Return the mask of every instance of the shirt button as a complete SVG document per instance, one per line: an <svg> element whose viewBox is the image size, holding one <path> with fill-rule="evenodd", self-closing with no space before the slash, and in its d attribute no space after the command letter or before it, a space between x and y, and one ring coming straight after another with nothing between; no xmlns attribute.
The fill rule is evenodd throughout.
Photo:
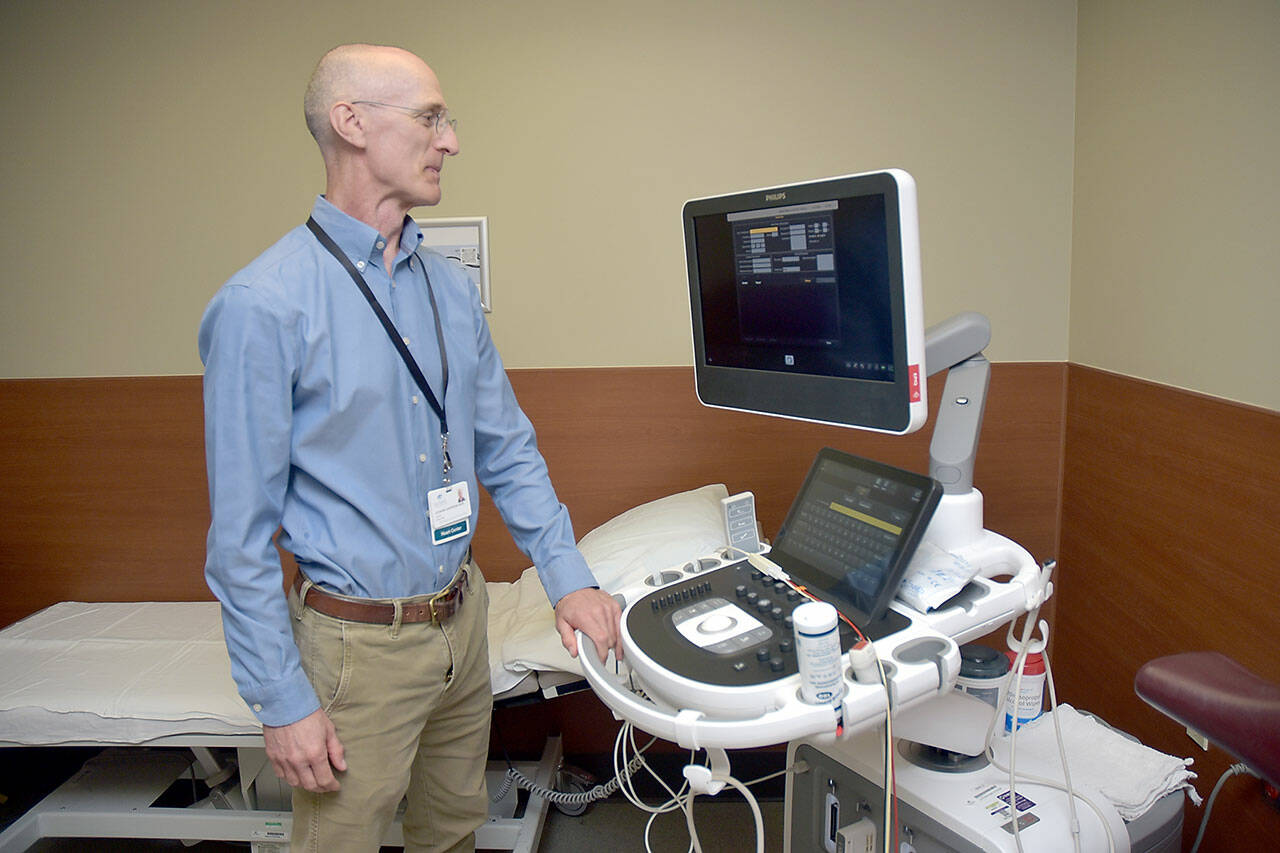
<svg viewBox="0 0 1280 853"><path fill-rule="evenodd" d="M356 265L359 270L363 270L364 269L366 265L365 261L358 261Z"/></svg>
<svg viewBox="0 0 1280 853"><path fill-rule="evenodd" d="M410 270L415 269L414 264L414 259L411 257L408 262L409 268L412 269Z"/></svg>
<svg viewBox="0 0 1280 853"><path fill-rule="evenodd" d="M419 402L419 398L416 394L411 397L412 404L417 405Z"/></svg>
<svg viewBox="0 0 1280 853"><path fill-rule="evenodd" d="M423 463L427 461L427 458L426 454L420 454L418 458L419 462L423 462Z"/></svg>
<svg viewBox="0 0 1280 853"><path fill-rule="evenodd" d="M375 243L377 249L384 249L385 247L385 242L381 240L380 240Z"/></svg>
<svg viewBox="0 0 1280 853"><path fill-rule="evenodd" d="M255 712L261 712L262 710L262 705L259 703L255 703L252 707Z"/></svg>
<svg viewBox="0 0 1280 853"><path fill-rule="evenodd" d="M410 344L410 340L407 336L402 338L403 341L406 346Z"/></svg>

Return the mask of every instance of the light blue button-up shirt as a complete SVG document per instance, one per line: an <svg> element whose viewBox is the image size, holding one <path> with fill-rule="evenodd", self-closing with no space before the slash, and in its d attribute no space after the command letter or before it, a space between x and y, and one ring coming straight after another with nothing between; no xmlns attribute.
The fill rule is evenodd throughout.
<svg viewBox="0 0 1280 853"><path fill-rule="evenodd" d="M224 629L237 688L264 724L284 726L317 710L318 698L301 669L282 589L282 568L272 538L279 527L281 547L295 554L311 580L337 593L370 598L402 597L438 591L449 582L470 544L470 535L441 545L432 544L426 494L444 483L439 422L371 309L342 267L301 224L228 281L211 300L198 331L204 371L206 447L212 517L207 543L206 578L222 605ZM441 364L425 271L439 306L449 369L446 406L453 483L466 481L472 498L471 529L478 518L477 480L490 492L517 544L533 559L551 601L596 582L576 547L568 513L554 493L530 423L518 406L480 308L477 290L458 265L419 247L422 232L407 216L391 277L383 267L383 236L318 197L311 214L356 266L406 342L438 399L442 390Z"/></svg>

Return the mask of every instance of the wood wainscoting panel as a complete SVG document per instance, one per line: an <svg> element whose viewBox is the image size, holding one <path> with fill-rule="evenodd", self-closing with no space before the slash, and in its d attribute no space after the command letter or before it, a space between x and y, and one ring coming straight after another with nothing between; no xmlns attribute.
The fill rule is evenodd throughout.
<svg viewBox="0 0 1280 853"><path fill-rule="evenodd" d="M6 592L0 605L0 625L60 600L204 600L211 597L203 581L204 545L209 516L203 449L201 379L197 376L0 381L0 579ZM929 428L902 438L701 407L694 393L691 368L518 369L509 372L520 402L532 421L560 498L568 506L579 536L628 508L673 492L722 481L732 491L753 490L766 536L774 536L815 454L828 445L918 471L927 470ZM1022 542L1037 558L1056 554L1064 364L993 364L989 402L975 478L985 495L988 526ZM514 545L488 495L484 495L475 542L476 556L490 580L514 580L530 562ZM942 386L937 377L928 384L933 412Z"/></svg>
<svg viewBox="0 0 1280 853"><path fill-rule="evenodd" d="M690 367L592 368L508 371L519 401L537 429L538 441L561 500L569 507L578 537L636 504L710 483L724 483L732 492L752 490L766 538L775 536L816 452L826 445L916 471L927 472L930 425L909 436L885 435L704 407L696 399ZM1055 556L1057 547L1065 368L1061 363L995 363L974 480L984 494L987 526L1019 541L1039 559ZM510 578L530 564L512 543L486 496L477 533L476 552L490 577ZM935 415L943 383L937 376L929 381L931 419Z"/></svg>
<svg viewBox="0 0 1280 853"><path fill-rule="evenodd" d="M1061 550L1053 653L1059 696L1167 753L1195 757L1199 791L1205 796L1228 761L1218 749L1203 754L1174 723L1145 704L1132 690L1136 670L1148 659L1185 651L1216 650L1232 657L1261 676L1280 681L1276 644L1280 623L1280 414L1072 364L1069 369ZM1262 802L1257 781L1245 777L1229 783L1214 810L1204 850L1256 850L1259 839L1280 837L1280 814ZM1203 810L1186 811L1186 837L1190 840Z"/></svg>
<svg viewBox="0 0 1280 853"><path fill-rule="evenodd" d="M207 600L212 597L203 581L204 546L209 517L203 446L201 381L199 376L0 380L0 589L0 626L58 601Z"/></svg>

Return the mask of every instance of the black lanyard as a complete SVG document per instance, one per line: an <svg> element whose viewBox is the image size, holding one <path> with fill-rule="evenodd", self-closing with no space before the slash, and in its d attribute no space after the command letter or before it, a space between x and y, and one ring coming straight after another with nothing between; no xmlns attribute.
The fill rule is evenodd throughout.
<svg viewBox="0 0 1280 853"><path fill-rule="evenodd" d="M448 364L443 332L438 308L430 281L423 263L423 271L434 321L442 367L442 399L437 399L413 356L409 351L402 337L358 271L332 239L314 219L309 217L306 225L325 249L339 261L368 302L408 369L414 381L440 420L443 473L444 482L447 486L450 481L451 460L448 450L448 425L442 400L447 392L448 378Z"/></svg>

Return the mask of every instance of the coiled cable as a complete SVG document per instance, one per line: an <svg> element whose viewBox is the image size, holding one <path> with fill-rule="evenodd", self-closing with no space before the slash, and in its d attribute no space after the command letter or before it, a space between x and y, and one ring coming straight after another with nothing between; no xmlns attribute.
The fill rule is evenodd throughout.
<svg viewBox="0 0 1280 853"><path fill-rule="evenodd" d="M644 765L643 751L655 741L651 741L627 765L605 784L598 784L587 791L573 792L560 791L538 784L514 766L509 766L505 774L503 783L498 792L490 797L491 802L497 803L505 797L514 785L526 790L556 805L575 807L589 804L610 796L621 786L624 777L629 777Z"/></svg>

